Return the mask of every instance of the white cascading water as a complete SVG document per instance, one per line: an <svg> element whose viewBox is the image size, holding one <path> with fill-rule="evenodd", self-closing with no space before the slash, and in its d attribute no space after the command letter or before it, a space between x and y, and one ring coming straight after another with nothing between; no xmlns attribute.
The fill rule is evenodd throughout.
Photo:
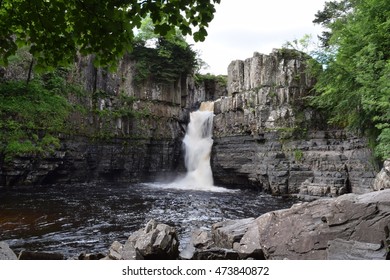
<svg viewBox="0 0 390 280"><path fill-rule="evenodd" d="M213 177L210 162L211 149L213 144L212 133L213 130L214 102L203 102L199 110L190 113L190 120L185 137L183 141L185 148L185 165L187 169L187 175L180 183L186 185L191 188L198 189L204 189L213 186Z"/></svg>
<svg viewBox="0 0 390 280"><path fill-rule="evenodd" d="M149 183L146 185L154 187L168 189L194 190L218 192L233 192L235 191L213 185L213 176L210 163L210 156L213 143L212 134L213 129L214 103L212 102L202 102L199 110L190 113L190 121L187 128L186 134L183 140L183 143L185 147L185 165L187 169L187 172L184 178L177 178L174 182L166 184L160 183Z"/></svg>

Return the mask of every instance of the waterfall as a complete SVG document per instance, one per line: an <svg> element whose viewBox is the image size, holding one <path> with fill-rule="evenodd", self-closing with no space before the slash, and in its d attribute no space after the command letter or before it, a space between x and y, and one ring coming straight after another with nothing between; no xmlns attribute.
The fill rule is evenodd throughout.
<svg viewBox="0 0 390 280"><path fill-rule="evenodd" d="M214 102L203 102L201 105L199 110L190 113L190 121L188 125L185 137L183 141L185 148L185 165L187 169L187 176L180 182L193 188L202 189L208 187L213 186L213 178L210 163L210 156L213 143L212 135L213 125L213 118L214 114L213 110L214 106Z"/></svg>
<svg viewBox="0 0 390 280"><path fill-rule="evenodd" d="M214 104L213 102L202 102L199 110L190 113L190 121L187 127L186 135L183 140L183 144L185 148L185 164L187 171L186 175L184 177L178 178L173 182L165 184L163 183L145 183L145 185L158 188L169 189L194 190L199 191L226 192L235 192L235 190L231 190L221 187L213 186L213 177L210 162L211 151L213 143L212 134L213 130Z"/></svg>

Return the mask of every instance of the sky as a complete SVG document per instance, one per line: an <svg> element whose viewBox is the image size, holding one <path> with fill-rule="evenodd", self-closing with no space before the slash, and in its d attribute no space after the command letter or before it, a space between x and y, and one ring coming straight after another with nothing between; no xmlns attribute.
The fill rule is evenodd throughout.
<svg viewBox="0 0 390 280"><path fill-rule="evenodd" d="M216 12L213 20L209 25L207 30L208 34L204 42L198 43L188 40L199 53L201 58L210 66L206 69L202 69L201 73L209 73L217 75L221 74L226 75L228 66L231 61L239 59L244 60L247 58L252 57L254 52L266 54L271 53L273 48L281 48L285 42L301 38L306 34L311 34L314 40L321 33L321 29L319 25L314 25L312 22L317 11L323 9L326 0L221 0L220 4L216 6Z"/></svg>

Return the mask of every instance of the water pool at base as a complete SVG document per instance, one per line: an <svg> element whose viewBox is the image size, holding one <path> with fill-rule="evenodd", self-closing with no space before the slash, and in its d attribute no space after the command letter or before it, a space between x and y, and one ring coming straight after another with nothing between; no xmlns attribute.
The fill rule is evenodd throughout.
<svg viewBox="0 0 390 280"><path fill-rule="evenodd" d="M266 212L289 207L294 203L292 199L277 197L249 190L221 191L206 191L188 190L184 188L170 188L165 185L153 183L154 184L121 185L111 184L80 184L22 188L17 188L10 190L0 189L0 241L6 241L17 254L20 250L55 252L62 253L68 258L77 257L81 252L107 254L109 247L114 240L124 243L131 233L141 228L151 219L174 226L178 233L181 249L189 242L192 231L198 228L210 229L212 224L224 220L257 217Z"/></svg>

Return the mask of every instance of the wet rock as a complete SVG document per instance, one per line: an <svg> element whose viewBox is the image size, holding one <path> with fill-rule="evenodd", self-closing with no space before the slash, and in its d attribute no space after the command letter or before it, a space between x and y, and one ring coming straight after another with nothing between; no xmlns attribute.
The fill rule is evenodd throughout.
<svg viewBox="0 0 390 280"><path fill-rule="evenodd" d="M328 242L327 254L327 258L331 260L385 260L387 253L386 248L381 244L376 244L354 241L348 241L340 239L336 239Z"/></svg>
<svg viewBox="0 0 390 280"><path fill-rule="evenodd" d="M17 260L17 256L16 255L9 246L6 242L2 242L1 240L0 245L0 260Z"/></svg>
<svg viewBox="0 0 390 280"><path fill-rule="evenodd" d="M104 259L107 257L104 254L100 253L88 253L84 252L82 253L78 256L78 260L99 260Z"/></svg>
<svg viewBox="0 0 390 280"><path fill-rule="evenodd" d="M18 259L21 260L63 260L65 259L63 254L59 253L51 252L45 252L27 251L21 251L19 254Z"/></svg>

